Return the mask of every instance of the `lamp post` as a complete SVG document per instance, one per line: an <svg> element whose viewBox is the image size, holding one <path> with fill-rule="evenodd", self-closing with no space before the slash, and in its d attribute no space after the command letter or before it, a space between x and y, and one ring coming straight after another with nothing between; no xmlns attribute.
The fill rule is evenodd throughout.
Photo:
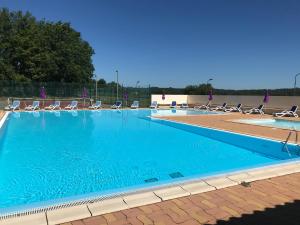
<svg viewBox="0 0 300 225"><path fill-rule="evenodd" d="M95 83L95 99L97 102L97 83L98 83L96 74L94 75Z"/></svg>
<svg viewBox="0 0 300 225"><path fill-rule="evenodd" d="M296 93L297 77L300 75L300 73L297 73L294 78L294 97Z"/></svg>
<svg viewBox="0 0 300 225"><path fill-rule="evenodd" d="M118 70L116 70L117 82L117 102L118 100L118 85L119 87L118 80Z"/></svg>
<svg viewBox="0 0 300 225"><path fill-rule="evenodd" d="M206 84L208 85L210 82L210 81L214 80L211 78L209 79L208 79Z"/></svg>

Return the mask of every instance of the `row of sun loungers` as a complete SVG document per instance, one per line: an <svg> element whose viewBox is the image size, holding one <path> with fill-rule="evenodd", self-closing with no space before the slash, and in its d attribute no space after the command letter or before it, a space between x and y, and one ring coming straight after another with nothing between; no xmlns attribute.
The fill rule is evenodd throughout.
<svg viewBox="0 0 300 225"><path fill-rule="evenodd" d="M12 104L4 108L7 110L15 111L20 109L20 101L18 100L14 100ZM29 105L24 108L25 110L30 111L34 111L40 109L40 101L33 101L32 105ZM49 105L44 108L46 110L60 110L61 108L61 102L59 101L55 101L54 103ZM69 110L73 110L78 109L78 101L71 101L71 103L67 105L64 109ZM102 108L102 102L100 101L96 101L95 103L90 106L89 105L89 109L98 109ZM110 107L113 109L120 109L122 106L122 102L120 101L115 101L117 102ZM131 104L131 108L135 109L139 108L139 101L134 101L132 105Z"/></svg>

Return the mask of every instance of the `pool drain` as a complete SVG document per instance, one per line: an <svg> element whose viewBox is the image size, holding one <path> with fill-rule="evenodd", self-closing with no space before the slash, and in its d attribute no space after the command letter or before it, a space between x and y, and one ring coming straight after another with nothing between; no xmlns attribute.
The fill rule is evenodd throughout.
<svg viewBox="0 0 300 225"><path fill-rule="evenodd" d="M157 182L159 180L156 178L152 178L144 180L145 183Z"/></svg>
<svg viewBox="0 0 300 225"><path fill-rule="evenodd" d="M175 172L168 175L170 176L170 177L174 179L175 178L185 177L179 172Z"/></svg>

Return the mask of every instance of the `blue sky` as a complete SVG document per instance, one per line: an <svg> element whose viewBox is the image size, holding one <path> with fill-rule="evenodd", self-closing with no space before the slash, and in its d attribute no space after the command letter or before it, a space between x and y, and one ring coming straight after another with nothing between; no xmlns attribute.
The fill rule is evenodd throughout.
<svg viewBox="0 0 300 225"><path fill-rule="evenodd" d="M28 10L39 19L70 22L75 29L81 32L83 38L89 42L95 51L93 62L98 76L112 82L115 78L115 69L119 70L120 82L126 85L134 85L139 80L141 85L148 85L166 87L183 87L189 84L196 84L205 82L210 78L214 79L212 83L216 88L231 88L235 89L252 88L269 88L292 87L294 74L300 72L300 1L296 0L180 0L53 0L0 0L0 7L6 7L12 10Z"/></svg>

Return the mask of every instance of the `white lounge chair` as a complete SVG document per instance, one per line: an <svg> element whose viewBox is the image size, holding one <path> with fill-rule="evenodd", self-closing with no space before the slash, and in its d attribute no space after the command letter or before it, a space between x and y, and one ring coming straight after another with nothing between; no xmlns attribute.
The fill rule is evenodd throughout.
<svg viewBox="0 0 300 225"><path fill-rule="evenodd" d="M210 108L211 111L225 111L227 106L227 105L226 101L225 104L224 102L222 106L218 106L213 108Z"/></svg>
<svg viewBox="0 0 300 225"><path fill-rule="evenodd" d="M159 108L158 107L158 105L157 101L153 101L150 106L150 108L155 109Z"/></svg>
<svg viewBox="0 0 300 225"><path fill-rule="evenodd" d="M206 105L194 106L194 109L202 109L209 110L210 106L211 106L211 102L209 100Z"/></svg>
<svg viewBox="0 0 300 225"><path fill-rule="evenodd" d="M133 101L133 104L132 102L131 108L135 109L139 108L139 101Z"/></svg>
<svg viewBox="0 0 300 225"><path fill-rule="evenodd" d="M298 119L298 114L296 113L298 109L298 107L299 106L296 105L292 106L293 107L289 110L281 111L283 112L272 114L276 117L282 117L286 116L297 117Z"/></svg>
<svg viewBox="0 0 300 225"><path fill-rule="evenodd" d="M49 105L50 106L45 107L46 110L50 110L61 109L60 105L60 101L55 101L54 103Z"/></svg>
<svg viewBox="0 0 300 225"><path fill-rule="evenodd" d="M243 113L246 114L259 114L263 115L265 113L263 111L264 105L261 105L257 108L253 108L249 110L244 111Z"/></svg>
<svg viewBox="0 0 300 225"><path fill-rule="evenodd" d="M226 112L242 112L242 104L239 103L236 107L232 107L228 109L223 110Z"/></svg>
<svg viewBox="0 0 300 225"><path fill-rule="evenodd" d="M116 101L115 104L114 104L110 107L113 109L120 109L122 105L122 102L120 101Z"/></svg>
<svg viewBox="0 0 300 225"><path fill-rule="evenodd" d="M94 104L91 106L89 106L89 109L97 109L102 108L102 102L100 101L96 101L95 104Z"/></svg>
<svg viewBox="0 0 300 225"><path fill-rule="evenodd" d="M40 106L39 108L40 102L38 101L33 101L32 105L29 105L25 107L25 110L29 110L34 111L40 108Z"/></svg>
<svg viewBox="0 0 300 225"><path fill-rule="evenodd" d="M189 107L187 103L182 103L180 107L180 108L185 109L189 108Z"/></svg>
<svg viewBox="0 0 300 225"><path fill-rule="evenodd" d="M177 106L177 105L176 101L172 101L171 105L170 103L170 108L176 108Z"/></svg>
<svg viewBox="0 0 300 225"><path fill-rule="evenodd" d="M70 104L65 107L65 109L70 110L78 109L78 101L72 101Z"/></svg>
<svg viewBox="0 0 300 225"><path fill-rule="evenodd" d="M7 105L9 106L5 107L5 110L12 110L13 111L21 109L20 108L20 101L18 100L14 100L12 104L13 105Z"/></svg>

